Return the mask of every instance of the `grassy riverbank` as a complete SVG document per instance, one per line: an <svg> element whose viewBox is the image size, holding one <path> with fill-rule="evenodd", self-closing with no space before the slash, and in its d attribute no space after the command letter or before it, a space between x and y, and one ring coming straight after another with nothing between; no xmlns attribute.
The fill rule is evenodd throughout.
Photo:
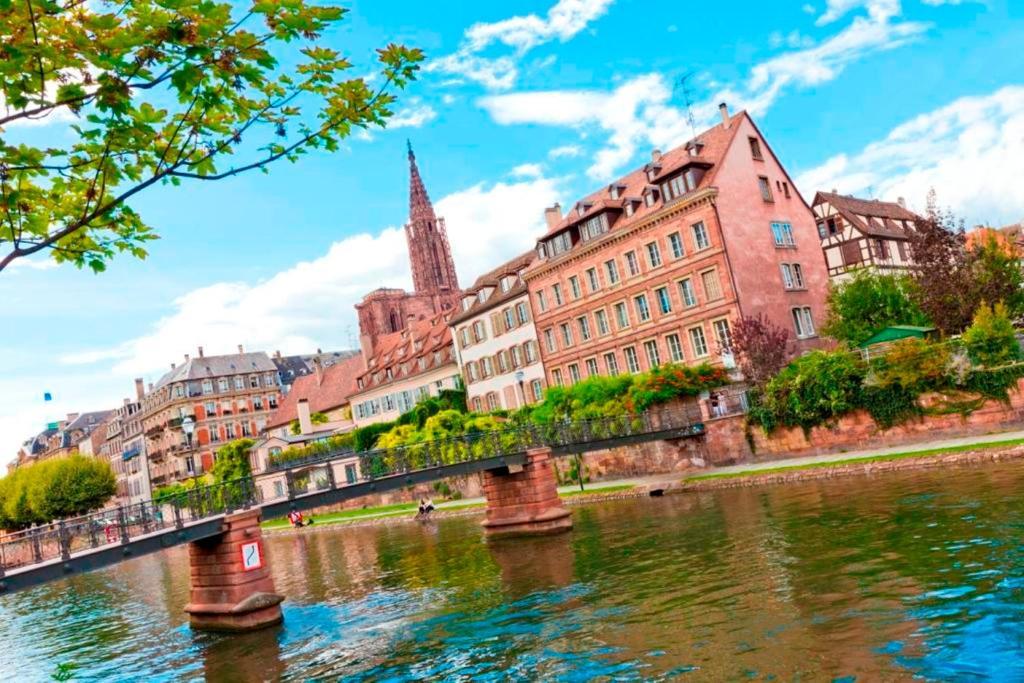
<svg viewBox="0 0 1024 683"><path fill-rule="evenodd" d="M981 451L993 449L1006 449L1024 444L1024 437L998 441L989 441L926 449L905 451L880 455L865 455L846 458L824 459L817 461L771 467L760 466L720 473L713 472L691 476L684 479L683 484L696 484L702 482L749 477L754 478L761 476L850 465L869 464L916 458L925 458L972 451Z"/></svg>
<svg viewBox="0 0 1024 683"><path fill-rule="evenodd" d="M418 504L413 502L349 509L329 513L312 515L316 526L347 523L357 521L384 519L396 517L411 517L416 515ZM631 490L636 487L632 484L612 484L606 485L596 484L583 490L559 490L560 497L574 499L591 495L604 495ZM451 501L438 504L435 514L443 515L448 512L461 511L473 508L484 508L485 502L481 499L470 499L463 501ZM288 528L289 524L286 518L277 518L262 522L262 528L269 530Z"/></svg>

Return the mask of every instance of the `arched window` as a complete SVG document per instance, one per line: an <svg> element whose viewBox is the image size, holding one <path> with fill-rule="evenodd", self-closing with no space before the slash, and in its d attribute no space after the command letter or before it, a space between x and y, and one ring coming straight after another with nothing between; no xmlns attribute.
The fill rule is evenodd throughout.
<svg viewBox="0 0 1024 683"><path fill-rule="evenodd" d="M401 327L399 317L397 311L392 310L389 316L389 320L390 332L396 332L400 331Z"/></svg>

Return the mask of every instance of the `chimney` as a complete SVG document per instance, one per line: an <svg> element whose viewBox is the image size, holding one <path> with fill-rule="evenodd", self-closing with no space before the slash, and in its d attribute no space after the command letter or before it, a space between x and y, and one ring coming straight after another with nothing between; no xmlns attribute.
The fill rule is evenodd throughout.
<svg viewBox="0 0 1024 683"><path fill-rule="evenodd" d="M200 346L198 348L198 356L199 358L203 358L204 356L203 348L204 347Z"/></svg>
<svg viewBox="0 0 1024 683"><path fill-rule="evenodd" d="M900 207L904 209L906 209L906 205L905 198L901 196L897 198L897 202Z"/></svg>
<svg viewBox="0 0 1024 683"><path fill-rule="evenodd" d="M176 368L176 364L173 362L169 365L171 366L171 370L174 370Z"/></svg>
<svg viewBox="0 0 1024 683"><path fill-rule="evenodd" d="M550 229L553 228L562 221L562 216L560 204L556 203L551 207L546 208L544 213L547 227Z"/></svg>
<svg viewBox="0 0 1024 683"><path fill-rule="evenodd" d="M314 357L313 362L313 366L314 372L316 376L316 381L318 386L322 384L323 376L323 368L322 363L319 357Z"/></svg>
<svg viewBox="0 0 1024 683"><path fill-rule="evenodd" d="M322 350L319 346L316 350L317 355L322 354Z"/></svg>
<svg viewBox="0 0 1024 683"><path fill-rule="evenodd" d="M727 104L723 102L719 104L719 109L722 119L723 127L727 129L730 127L730 117Z"/></svg>
<svg viewBox="0 0 1024 683"><path fill-rule="evenodd" d="M190 361L190 357L188 353L184 354L184 360L186 364Z"/></svg>
<svg viewBox="0 0 1024 683"><path fill-rule="evenodd" d="M243 354L244 352L244 348L242 344L238 344L237 349L238 347L238 352L239 354Z"/></svg>
<svg viewBox="0 0 1024 683"><path fill-rule="evenodd" d="M148 392L152 392L154 388L154 386L152 382L151 381L148 385Z"/></svg>
<svg viewBox="0 0 1024 683"><path fill-rule="evenodd" d="M297 413L300 429L300 433L305 434L310 434L313 430L310 409L308 399L304 398L298 400L297 405Z"/></svg>
<svg viewBox="0 0 1024 683"><path fill-rule="evenodd" d="M652 163L656 163L660 161L662 157L662 153L660 149L655 148L652 152Z"/></svg>
<svg viewBox="0 0 1024 683"><path fill-rule="evenodd" d="M134 380L135 384L137 400L141 402L143 399L145 394L145 390L144 383L142 378L137 378Z"/></svg>
<svg viewBox="0 0 1024 683"><path fill-rule="evenodd" d="M279 360L282 358L280 350L276 350L274 353L274 358Z"/></svg>

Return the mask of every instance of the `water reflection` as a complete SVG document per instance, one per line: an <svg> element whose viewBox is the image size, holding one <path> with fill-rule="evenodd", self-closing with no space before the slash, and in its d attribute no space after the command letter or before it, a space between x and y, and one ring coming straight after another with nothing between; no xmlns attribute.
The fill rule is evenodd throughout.
<svg viewBox="0 0 1024 683"><path fill-rule="evenodd" d="M476 518L440 520L435 524L326 529L269 538L266 547L277 589L287 596L283 627L241 637L192 633L182 611L188 597L188 557L179 549L0 599L0 680L46 680L59 663L74 663L85 680L442 680L466 678L583 680L588 678L729 680L742 679L810 680L993 679L1024 681L1024 506L1019 496L1024 474L1013 465L928 472L610 503L575 509L573 533L554 537L485 542Z"/></svg>

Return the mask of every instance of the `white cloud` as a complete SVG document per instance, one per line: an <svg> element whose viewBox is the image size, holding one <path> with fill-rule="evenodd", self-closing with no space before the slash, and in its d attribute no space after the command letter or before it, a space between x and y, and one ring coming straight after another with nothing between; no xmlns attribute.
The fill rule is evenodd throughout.
<svg viewBox="0 0 1024 683"><path fill-rule="evenodd" d="M513 86L518 76L519 60L532 49L553 41L567 42L606 12L613 0L559 0L543 17L533 14L512 17L492 23L477 23L469 27L458 50L427 65L426 70L457 75L484 85L490 89L507 89ZM504 48L511 52L495 56L486 56L481 54L493 48Z"/></svg>
<svg viewBox="0 0 1024 683"><path fill-rule="evenodd" d="M513 168L510 174L514 177L525 178L538 178L543 176L543 168L541 164L535 163L524 163Z"/></svg>
<svg viewBox="0 0 1024 683"><path fill-rule="evenodd" d="M553 159L564 158L572 158L580 156L583 152L582 148L579 145L563 145L550 150L548 156Z"/></svg>
<svg viewBox="0 0 1024 683"><path fill-rule="evenodd" d="M478 100L498 124L536 124L573 128L582 137L596 129L606 134L606 141L587 173L595 179L607 179L628 163L643 143L661 147L679 145L692 135L685 110L672 104L673 90L671 83L662 73L651 73L626 79L610 91L594 90L556 90L489 95ZM744 109L759 117L788 89L815 87L837 78L848 65L871 54L896 48L918 37L929 28L925 23L893 20L900 8L898 0L833 0L827 9L838 17L856 7L866 7L869 16L856 16L846 27L816 45L797 31L774 36L773 42L789 45L792 49L753 66L745 82L720 89L711 97L691 108L700 127L712 124L717 116L716 105L724 100L734 109Z"/></svg>
<svg viewBox="0 0 1024 683"><path fill-rule="evenodd" d="M398 111L387 122L387 128L394 129L409 127L417 128L437 118L437 113L430 105L418 103L418 100L412 100L408 106Z"/></svg>
<svg viewBox="0 0 1024 683"><path fill-rule="evenodd" d="M989 222L1000 224L1015 222L1024 217L1024 195L1020 190L1020 179L1024 177L1024 86L1008 86L986 96L963 97L939 109L916 117L892 130L884 139L870 144L858 153L836 155L821 165L802 173L797 184L809 198L815 191L837 189L842 193L867 194L891 200L902 196L921 210L929 188L936 188L941 204L950 206L970 223Z"/></svg>
<svg viewBox="0 0 1024 683"><path fill-rule="evenodd" d="M18 258L10 263L9 268L12 272L19 270L50 270L58 267L59 265L56 261L44 258L37 258L33 259L27 258Z"/></svg>
<svg viewBox="0 0 1024 683"><path fill-rule="evenodd" d="M886 22L891 18L900 14L902 10L900 0L828 0L825 11L816 21L817 26L823 26L838 20L851 11L862 8L866 10L871 19L877 22Z"/></svg>
<svg viewBox="0 0 1024 683"><path fill-rule="evenodd" d="M148 331L113 348L88 350L59 358L65 366L109 362L111 374L123 377L128 388L133 376L161 372L201 344L207 354L231 353L240 342L250 349L296 353L319 347L346 347L357 331L353 305L375 287L409 287L411 281L404 230L390 226L376 234L356 234L333 244L325 255L295 265L262 282L220 282L195 289L174 301L172 313L154 323ZM559 180L539 176L516 183L479 184L447 196L436 203L437 214L445 217L454 257L463 283L533 246L535 237L543 232L543 209L558 199Z"/></svg>

